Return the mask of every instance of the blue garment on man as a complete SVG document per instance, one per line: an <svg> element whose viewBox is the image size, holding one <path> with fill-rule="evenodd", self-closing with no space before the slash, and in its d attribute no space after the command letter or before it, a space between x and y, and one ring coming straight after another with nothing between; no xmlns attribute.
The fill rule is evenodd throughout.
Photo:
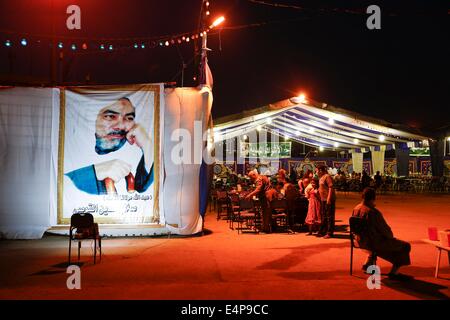
<svg viewBox="0 0 450 320"><path fill-rule="evenodd" d="M83 191L89 194L96 195L102 195L107 194L105 183L104 181L97 180L94 164L86 167L75 170L66 174L73 182L78 189ZM145 167L144 156L142 156L137 168L135 176L135 190L140 193L145 192L153 182L154 178L154 174L153 165L150 169L150 174Z"/></svg>

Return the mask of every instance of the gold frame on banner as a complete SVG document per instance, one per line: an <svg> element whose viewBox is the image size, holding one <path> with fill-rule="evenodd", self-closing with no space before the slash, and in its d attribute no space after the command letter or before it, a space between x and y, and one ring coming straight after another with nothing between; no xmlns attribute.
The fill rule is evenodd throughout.
<svg viewBox="0 0 450 320"><path fill-rule="evenodd" d="M160 110L161 92L163 92L161 85L144 85L136 85L116 86L112 85L98 86L91 86L69 87L60 88L60 103L58 151L58 165L57 188L57 225L66 225L70 224L70 218L63 218L63 201L64 169L65 128L66 91L67 90L78 93L83 93L103 91L152 91L154 94L154 114L153 125L154 147L154 209L152 221L145 222L139 226L144 226L150 224L154 224L159 227L160 220L159 203L160 179L160 158L161 154L160 149L160 116L161 112ZM101 224L123 225L123 223L117 222L115 219L98 217L96 221Z"/></svg>

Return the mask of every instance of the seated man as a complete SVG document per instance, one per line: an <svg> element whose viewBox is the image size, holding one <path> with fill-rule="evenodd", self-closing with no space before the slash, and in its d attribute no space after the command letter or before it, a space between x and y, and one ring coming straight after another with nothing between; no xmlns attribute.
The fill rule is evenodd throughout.
<svg viewBox="0 0 450 320"><path fill-rule="evenodd" d="M279 199L283 198L282 190L284 185L282 182L278 182L274 185L276 186L271 186L267 192L266 190L266 197L269 202L270 202L275 199Z"/></svg>
<svg viewBox="0 0 450 320"><path fill-rule="evenodd" d="M277 224L276 219L272 219L272 216L278 212L271 207L271 202L274 200L280 200L285 199L285 194L283 194L284 187L285 185L282 181L278 181L275 185L270 188L266 193L266 197L269 204L269 207L271 219L271 230L276 230L277 228Z"/></svg>
<svg viewBox="0 0 450 320"><path fill-rule="evenodd" d="M378 256L394 264L389 274L389 278L395 280L408 280L410 277L400 274L398 271L401 266L410 265L410 253L411 247L409 243L395 238L390 227L386 222L381 212L375 208L375 203L376 193L374 189L370 188L365 188L362 196L364 200L353 209L353 216L357 216L362 218L367 219L367 229L365 233L360 235L357 240L360 247L369 251L373 250ZM366 271L369 266L375 264L376 257L371 251L362 269Z"/></svg>

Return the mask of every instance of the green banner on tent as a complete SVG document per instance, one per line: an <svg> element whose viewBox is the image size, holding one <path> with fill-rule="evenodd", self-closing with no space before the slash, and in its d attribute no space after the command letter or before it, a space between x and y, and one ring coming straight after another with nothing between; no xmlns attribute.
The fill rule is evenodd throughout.
<svg viewBox="0 0 450 320"><path fill-rule="evenodd" d="M280 142L274 143L270 142L268 143L241 143L242 148L241 153L243 157L248 158L262 158L271 159L290 158L291 154L292 142Z"/></svg>
<svg viewBox="0 0 450 320"><path fill-rule="evenodd" d="M430 149L428 148L412 148L411 147L409 156L417 156L415 157L424 156L430 156Z"/></svg>

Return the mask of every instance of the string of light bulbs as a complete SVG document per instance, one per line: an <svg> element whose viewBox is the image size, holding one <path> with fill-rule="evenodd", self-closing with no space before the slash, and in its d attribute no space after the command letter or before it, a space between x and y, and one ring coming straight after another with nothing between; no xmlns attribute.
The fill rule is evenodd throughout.
<svg viewBox="0 0 450 320"><path fill-rule="evenodd" d="M5 34L6 36L3 43L5 47L12 48L17 44L21 47L28 47L33 41L38 44L42 44L43 40L48 40L52 45L54 41L58 49L62 50L68 48L74 51L80 49L84 50L107 51L130 49L150 49L158 47L169 47L175 45L189 44L205 36L211 31L222 23L226 19L222 16L215 20L208 27L204 27L198 32L193 32L155 37L139 38L98 38L92 39L80 37L70 37L60 36L56 37L44 34L38 35L34 35L5 30L0 30L0 34ZM210 17L210 1L204 1L205 9L205 15ZM20 40L13 41L14 36ZM60 39L57 41L53 40L56 38Z"/></svg>
<svg viewBox="0 0 450 320"><path fill-rule="evenodd" d="M56 43L57 48L60 49L69 48L74 51L80 49L86 50L90 49L107 50L112 51L116 49L143 49L159 47L167 47L175 45L187 44L205 36L211 30L209 28L199 33L189 33L176 35L149 40L150 39L144 39L140 41L130 41L134 39L98 41L100 40L87 40L82 41L78 38L67 38L57 37L60 39ZM20 47L28 47L31 43L40 44L45 40L52 42L49 36L32 36L20 35L17 41L13 41L13 37L4 37L5 39L3 43L6 47L11 48L17 45ZM128 42L125 44L118 42ZM0 33L4 33L0 29Z"/></svg>

